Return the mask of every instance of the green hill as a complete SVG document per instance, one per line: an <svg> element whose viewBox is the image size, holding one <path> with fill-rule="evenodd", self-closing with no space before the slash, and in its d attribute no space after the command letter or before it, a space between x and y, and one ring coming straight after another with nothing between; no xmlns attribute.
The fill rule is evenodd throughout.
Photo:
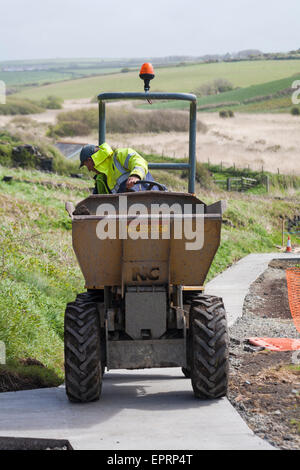
<svg viewBox="0 0 300 470"><path fill-rule="evenodd" d="M246 87L239 87L231 91L202 97L198 98L197 102L199 111L218 111L225 108L235 110L241 112L274 112L289 111L293 105L291 99L293 89L291 89L292 85L295 80L300 80L300 73L278 80L274 80L267 82L253 85ZM184 109L189 105L183 102L174 102L154 103L153 107L160 109L168 108L173 109Z"/></svg>
<svg viewBox="0 0 300 470"><path fill-rule="evenodd" d="M151 83L151 91L191 92L201 85L218 78L228 79L235 87L246 87L260 83L266 83L272 80L279 80L300 72L300 64L299 60L282 61L278 60L261 60L257 61L225 62L166 67L156 68L156 78ZM16 96L39 100L51 94L66 99L92 98L100 92L113 91L140 91L144 88L137 71L125 73L116 73L112 75L102 75L65 81L37 87L27 87L15 95Z"/></svg>

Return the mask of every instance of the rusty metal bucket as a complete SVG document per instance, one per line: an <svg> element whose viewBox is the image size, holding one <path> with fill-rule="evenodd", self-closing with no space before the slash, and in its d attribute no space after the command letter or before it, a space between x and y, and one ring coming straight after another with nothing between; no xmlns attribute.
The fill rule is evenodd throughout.
<svg viewBox="0 0 300 470"><path fill-rule="evenodd" d="M73 247L76 255L88 289L100 289L104 286L120 286L124 293L124 286L137 285L161 285L202 286L219 245L223 205L221 201L208 206L191 194L153 191L110 195L92 195L77 204L75 213L84 207L87 215L72 215L72 231ZM151 238L149 224L143 225L143 220L139 227L140 231L146 230L148 238L132 239L130 232L130 222L134 219L129 214L133 204L142 204L150 211L154 204L182 208L181 224L190 219L192 228L196 234L197 226L197 217L200 217L203 242L199 249L187 249L189 241L182 229L182 237L177 240L174 236L174 226L178 218L176 214L171 213L167 221L170 225L170 236L164 235L166 227L165 217L158 217L152 219ZM108 221L109 216L115 225L115 238L100 239L97 234L98 223ZM103 209L103 204L110 204L113 209L113 214L107 215L99 214L99 207ZM120 203L126 197L127 212L124 236L124 212ZM197 212L201 205L202 213ZM121 232L119 227L123 224Z"/></svg>

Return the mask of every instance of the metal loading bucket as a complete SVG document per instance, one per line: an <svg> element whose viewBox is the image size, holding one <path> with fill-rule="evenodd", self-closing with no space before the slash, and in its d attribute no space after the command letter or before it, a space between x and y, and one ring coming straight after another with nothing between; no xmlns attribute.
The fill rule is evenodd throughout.
<svg viewBox="0 0 300 470"><path fill-rule="evenodd" d="M124 286L147 285L168 285L199 286L203 284L220 242L220 237L222 214L222 206L219 202L208 207L193 195L177 193L145 192L131 193L121 196L117 195L91 196L78 204L76 209L85 206L90 214L73 216L72 234L73 238L73 246L88 289L99 289L105 286L121 286L123 292ZM136 227L135 217L129 215L133 205L137 203L144 205L149 211L149 216L140 219L139 230L144 238L132 239L131 229ZM153 205L182 208L182 215L170 213L169 217L150 216ZM99 239L99 224L109 220L113 229L113 238ZM109 216L99 215L99 207L104 204L110 204L113 209ZM186 236L185 223L189 223L194 236L194 241ZM120 210L120 202L122 197L127 199L127 214ZM196 213L201 205L203 214ZM181 226L181 237L176 239Z"/></svg>

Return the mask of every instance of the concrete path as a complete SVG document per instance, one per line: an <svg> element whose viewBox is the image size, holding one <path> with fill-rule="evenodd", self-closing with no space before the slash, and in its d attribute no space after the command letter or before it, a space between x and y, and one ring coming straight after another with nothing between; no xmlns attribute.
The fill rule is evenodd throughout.
<svg viewBox="0 0 300 470"><path fill-rule="evenodd" d="M75 449L107 449L111 450L166 449L267 449L272 447L253 434L226 398L213 401L200 401L195 399L192 392L190 380L185 378L179 369L156 369L141 371L111 371L104 375L102 395L100 401L88 404L71 404L67 401L64 387L17 392L2 393L0 397L0 436L26 437L56 439L67 439Z"/></svg>
<svg viewBox="0 0 300 470"><path fill-rule="evenodd" d="M122 370L109 372L104 376L102 397L99 402L88 404L70 404L66 397L64 387L5 393L0 394L0 436L67 439L75 449L106 449L110 450L153 449L229 449L273 449L268 443L255 436L226 398L212 401L199 401L194 398L190 381L183 376L179 368L132 371ZM243 301L250 285L266 268L270 260L277 257L292 257L292 255L260 254L248 256L209 283L205 292L223 296L231 325L242 312Z"/></svg>
<svg viewBox="0 0 300 470"><path fill-rule="evenodd" d="M269 253L265 254L250 254L233 265L225 271L216 277L205 286L205 293L222 297L224 302L225 307L227 314L228 325L231 326L242 314L244 299L248 292L250 286L267 268L270 261L277 258L300 258L300 253L296 254L290 253Z"/></svg>

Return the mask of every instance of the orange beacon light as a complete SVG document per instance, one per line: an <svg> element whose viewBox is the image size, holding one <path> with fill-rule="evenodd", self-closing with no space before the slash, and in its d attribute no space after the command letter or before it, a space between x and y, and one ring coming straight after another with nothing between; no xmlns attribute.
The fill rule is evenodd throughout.
<svg viewBox="0 0 300 470"><path fill-rule="evenodd" d="M155 77L154 70L154 69L151 63L144 63L141 67L139 76L140 76L141 79L144 80L144 88L145 92L148 92L150 89L150 80L151 80Z"/></svg>

